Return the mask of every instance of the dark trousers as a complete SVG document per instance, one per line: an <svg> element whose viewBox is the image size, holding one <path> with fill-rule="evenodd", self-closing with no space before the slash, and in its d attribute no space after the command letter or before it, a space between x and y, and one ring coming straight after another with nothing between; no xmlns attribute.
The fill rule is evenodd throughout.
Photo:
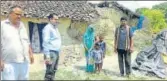
<svg viewBox="0 0 167 81"><path fill-rule="evenodd" d="M55 74L57 70L58 66L59 56L59 52L54 51L50 51L50 57L52 64L46 64L46 69L45 78L44 76L45 80L52 81L54 80ZM44 54L44 59L46 59L46 57Z"/></svg>
<svg viewBox="0 0 167 81"><path fill-rule="evenodd" d="M124 69L125 67L126 73L126 75L129 75L131 72L131 56L130 51L128 51L121 49L117 49L118 53L118 58L120 73L122 75L124 75ZM124 65L125 65L126 66L124 66Z"/></svg>

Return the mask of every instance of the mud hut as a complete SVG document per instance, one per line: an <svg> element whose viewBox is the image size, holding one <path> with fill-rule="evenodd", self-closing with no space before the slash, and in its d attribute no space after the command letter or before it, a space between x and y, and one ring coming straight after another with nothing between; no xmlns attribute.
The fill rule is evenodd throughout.
<svg viewBox="0 0 167 81"><path fill-rule="evenodd" d="M24 12L22 20L26 27L30 38L31 44L32 42L33 51L39 53L37 52L41 52L42 48L42 30L43 28L47 23L48 22L47 17L50 13L55 13L59 18L59 30L61 34L62 38L62 40L64 40L66 41L63 41L63 45L67 45L71 44L71 40L73 40L68 36L67 31L70 28L68 27L73 28L78 27L82 28L82 32L84 32L85 28L87 27L87 23L93 21L99 17L99 15L96 10L92 7L85 1L1 1L1 20L6 19L7 16L9 11L8 11L11 6L17 5L21 6L24 10ZM80 23L81 22L83 23Z"/></svg>

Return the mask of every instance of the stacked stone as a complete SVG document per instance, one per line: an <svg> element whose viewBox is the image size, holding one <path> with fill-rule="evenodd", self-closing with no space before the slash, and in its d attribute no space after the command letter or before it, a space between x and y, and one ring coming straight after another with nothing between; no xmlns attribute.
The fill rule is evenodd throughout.
<svg viewBox="0 0 167 81"><path fill-rule="evenodd" d="M64 46L62 49L62 50L61 54L65 55L64 59L62 63L66 66L71 65L81 60L82 55L81 54L80 48L76 45L77 46L73 45L70 45L72 46Z"/></svg>
<svg viewBox="0 0 167 81"><path fill-rule="evenodd" d="M102 2L98 4L95 4L94 5L92 4L89 5L93 5L91 6L94 7L94 6L95 5L97 5L97 7L101 8L105 7L109 8L113 8L119 11L121 11L131 18L133 19L134 18L138 18L141 16L138 14L133 12L127 8L122 5L117 3L118 2L112 1L108 1L106 2Z"/></svg>

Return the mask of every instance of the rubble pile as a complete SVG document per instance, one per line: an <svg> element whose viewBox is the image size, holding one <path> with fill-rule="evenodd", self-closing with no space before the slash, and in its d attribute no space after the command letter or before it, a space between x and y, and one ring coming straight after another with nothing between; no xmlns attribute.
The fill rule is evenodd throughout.
<svg viewBox="0 0 167 81"><path fill-rule="evenodd" d="M83 56L81 53L82 53L80 49L77 45L70 45L68 46L63 46L61 53L62 54L64 55L63 62L62 62L64 65L65 66L71 65L79 61L80 61Z"/></svg>

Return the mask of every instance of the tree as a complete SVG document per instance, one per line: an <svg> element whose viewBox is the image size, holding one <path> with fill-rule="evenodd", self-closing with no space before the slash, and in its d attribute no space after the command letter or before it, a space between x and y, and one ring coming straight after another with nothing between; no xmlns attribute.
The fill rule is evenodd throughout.
<svg viewBox="0 0 167 81"><path fill-rule="evenodd" d="M137 10L136 8L136 13L142 14L143 11L148 10L150 9L148 8L138 8Z"/></svg>
<svg viewBox="0 0 167 81"><path fill-rule="evenodd" d="M159 32L163 29L166 28L167 25L165 21L165 16L163 12L163 11L156 9L152 9L140 8L142 9L137 9L138 11L139 12L149 19L150 23L149 23L148 27L151 32L151 33L155 33Z"/></svg>
<svg viewBox="0 0 167 81"><path fill-rule="evenodd" d="M157 9L162 10L165 15L165 17L167 22L167 2L166 2L156 5L153 6L152 9Z"/></svg>

